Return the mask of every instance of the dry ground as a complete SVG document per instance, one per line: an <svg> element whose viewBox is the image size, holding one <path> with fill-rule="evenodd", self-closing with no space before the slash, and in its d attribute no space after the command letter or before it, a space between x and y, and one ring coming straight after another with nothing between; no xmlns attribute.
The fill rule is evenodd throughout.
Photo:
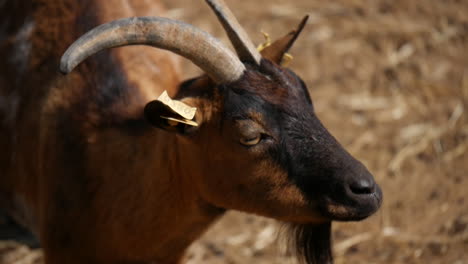
<svg viewBox="0 0 468 264"><path fill-rule="evenodd" d="M336 263L425 263L468 264L468 131L468 0L336 0L330 1L308 0L269 0L243 1L227 0L257 43L262 42L261 29L276 38L290 30L306 12L311 15L310 23L292 52L295 57L290 66L303 77L310 89L319 116L329 129L349 151L367 165L383 188L385 198L382 208L378 214L365 221L357 223L337 223L334 227ZM296 263L275 242L280 225L270 220L240 213L229 213L191 248L188 255L188 263ZM201 0L164 0L171 9L168 16L189 22L225 39L213 16ZM5 245L0 247L0 263L30 263L41 254L36 251L30 254L26 248L10 249ZM197 71L186 62L189 73L193 74ZM21 261L12 261L21 256L27 257Z"/></svg>

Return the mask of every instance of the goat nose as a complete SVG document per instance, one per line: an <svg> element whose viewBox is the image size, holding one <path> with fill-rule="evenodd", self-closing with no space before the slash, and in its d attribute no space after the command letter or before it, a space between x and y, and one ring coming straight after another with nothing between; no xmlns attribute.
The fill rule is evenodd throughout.
<svg viewBox="0 0 468 264"><path fill-rule="evenodd" d="M354 181L350 184L350 188L353 193L358 195L371 194L375 192L375 182L371 179L359 179Z"/></svg>

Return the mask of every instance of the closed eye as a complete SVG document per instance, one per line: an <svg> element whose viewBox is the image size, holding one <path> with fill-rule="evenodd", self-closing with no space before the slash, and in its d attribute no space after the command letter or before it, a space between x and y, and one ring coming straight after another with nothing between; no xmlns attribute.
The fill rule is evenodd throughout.
<svg viewBox="0 0 468 264"><path fill-rule="evenodd" d="M241 144L247 146L252 146L256 145L260 142L262 138L262 134L259 134L252 138L241 138L240 141Z"/></svg>
<svg viewBox="0 0 468 264"><path fill-rule="evenodd" d="M246 138L242 138L240 139L240 143L245 146L249 146L248 147L254 146L258 144L263 140L271 138L269 135L263 133L259 133L254 137Z"/></svg>

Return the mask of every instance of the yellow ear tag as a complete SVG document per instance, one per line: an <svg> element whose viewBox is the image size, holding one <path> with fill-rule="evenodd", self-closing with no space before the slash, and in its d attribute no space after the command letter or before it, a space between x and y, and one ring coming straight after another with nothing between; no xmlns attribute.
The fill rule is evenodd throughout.
<svg viewBox="0 0 468 264"><path fill-rule="evenodd" d="M261 31L265 39L265 42L257 46L257 50L260 52L266 48L272 45L272 43L271 38L269 34L263 31ZM290 53L285 53L283 56L283 60L281 64L282 66L287 67L291 62L294 58Z"/></svg>
<svg viewBox="0 0 468 264"><path fill-rule="evenodd" d="M263 31L260 32L263 34L263 35L265 39L265 42L257 46L257 50L260 52L264 49L272 44L271 39L269 34Z"/></svg>
<svg viewBox="0 0 468 264"><path fill-rule="evenodd" d="M169 120L169 124L174 127L178 123L182 123L193 126L198 126L198 124L193 121L197 110L197 108L189 106L183 102L171 99L166 91L164 91L157 100L161 102L165 105L169 107L172 111L183 118L170 117L164 116L160 116L161 118Z"/></svg>
<svg viewBox="0 0 468 264"><path fill-rule="evenodd" d="M160 116L162 118L168 120L169 125L172 126L177 126L177 124L182 123L186 124L191 126L198 127L198 124L195 122L191 120L187 120L174 118L170 117Z"/></svg>
<svg viewBox="0 0 468 264"><path fill-rule="evenodd" d="M283 60L281 64L282 66L287 67L291 62L294 58L290 53L285 53L283 56Z"/></svg>

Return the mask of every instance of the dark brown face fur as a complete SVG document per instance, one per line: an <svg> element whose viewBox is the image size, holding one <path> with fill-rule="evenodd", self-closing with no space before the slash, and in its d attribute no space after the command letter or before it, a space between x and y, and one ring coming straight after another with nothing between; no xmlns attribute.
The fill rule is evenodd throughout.
<svg viewBox="0 0 468 264"><path fill-rule="evenodd" d="M362 164L345 151L323 126L315 114L310 96L302 80L292 72L264 59L259 69L250 68L240 80L234 83L217 87L211 96L212 104L200 108L203 116L209 115L198 130L189 134L199 146L195 155L200 157L201 171L210 173L201 173L196 183L202 197L208 202L218 207L240 210L282 220L293 224L292 231L296 239L298 251L310 263L326 263L331 260L330 247L330 220L360 220L374 213L380 206L382 199L382 193L372 176ZM201 93L195 80L182 86L181 94Z"/></svg>
<svg viewBox="0 0 468 264"><path fill-rule="evenodd" d="M211 202L221 207L238 209L298 223L321 222L329 220L359 220L368 216L377 210L381 201L381 191L366 168L343 149L324 127L314 113L313 105L304 83L292 72L264 59L260 69L249 69L240 81L227 85L220 85L217 89L213 104L219 106L209 108L213 117L210 121L202 123L201 127L193 136L197 138L196 142L204 142L199 148L204 158L211 157L203 163L210 176L200 181L206 186L202 192Z"/></svg>

